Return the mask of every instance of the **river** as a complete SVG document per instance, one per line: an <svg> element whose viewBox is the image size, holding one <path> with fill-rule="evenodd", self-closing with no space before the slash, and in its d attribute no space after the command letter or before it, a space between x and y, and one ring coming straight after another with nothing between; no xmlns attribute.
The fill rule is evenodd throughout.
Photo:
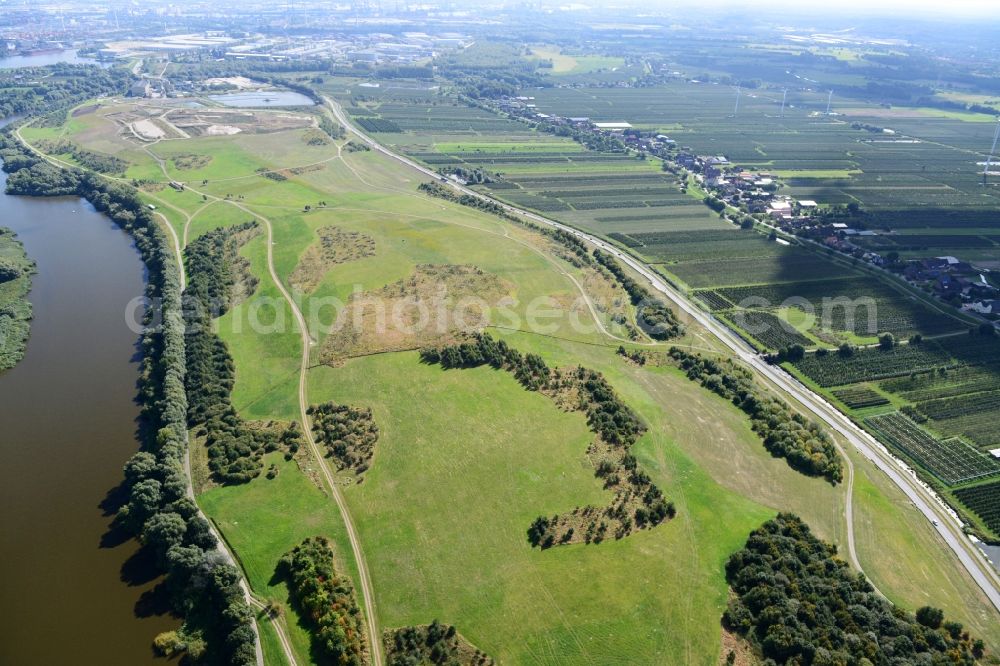
<svg viewBox="0 0 1000 666"><path fill-rule="evenodd" d="M0 69L42 66L59 63L82 64L100 64L105 67L106 63L100 63L93 58L85 58L80 56L76 50L69 49L61 51L31 55L18 55L0 58Z"/></svg>
<svg viewBox="0 0 1000 666"><path fill-rule="evenodd" d="M137 601L154 585L140 574L135 542L101 547L111 519L99 508L107 493L122 480L122 465L137 448L136 427L137 336L125 323L126 304L144 291L143 265L130 237L80 198L41 199L0 195L0 223L15 230L38 269L30 294L35 316L24 360L0 376L0 505L4 523L0 535L0 560L3 564L0 603L5 615L0 625L0 665L109 664L136 665L152 662L151 641L157 633L177 626L177 620L163 616L137 617ZM0 193L7 177L0 173Z"/></svg>

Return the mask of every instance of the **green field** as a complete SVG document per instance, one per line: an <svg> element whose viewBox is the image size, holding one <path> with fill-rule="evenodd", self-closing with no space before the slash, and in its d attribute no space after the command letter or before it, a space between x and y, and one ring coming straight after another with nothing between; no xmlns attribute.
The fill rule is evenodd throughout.
<svg viewBox="0 0 1000 666"><path fill-rule="evenodd" d="M335 143L304 151L304 129L249 136L173 139L156 144L157 156L200 154L213 158L198 172L185 172L190 191L177 193L168 188L146 194L171 204L168 220L181 233L187 226L189 240L209 230L255 218L274 230L271 246L263 229L241 251L258 283L252 296L217 321L237 370L232 400L243 419L297 420L301 343L291 312L268 271L267 253L283 286L319 239L321 229L333 226L373 238L374 253L325 267L313 292L303 296L303 311L315 343L307 376L308 401L371 407L380 433L371 468L343 490L374 586L376 614L383 629L440 619L503 663L716 663L721 649L719 619L728 594L722 565L753 528L780 509L800 514L821 537L843 545L846 536L843 490L794 471L770 456L742 413L668 367L637 367L614 353L622 340L609 315L611 301L626 298L622 290L610 296L592 269L576 266L565 259L566 249L526 228L416 191L423 178L374 152L340 154ZM409 347L424 340L361 337L367 351L323 365L330 340L340 340L321 325L354 293L373 293L416 276L420 266L475 265L517 303L513 310L522 324L491 329L522 351L539 353L554 368L579 364L602 372L650 430L633 448L641 469L677 504L677 519L598 545L531 549L525 531L534 518L608 500L585 453L593 435L579 412L562 411L545 397L522 388L509 374L484 368L447 371L422 363ZM319 534L334 540L341 569L358 578L336 505L315 484L317 465L330 464L301 454L294 462L272 454L278 477L244 484L209 487L198 498L233 547L257 596L286 601L286 621L299 663L311 663L307 633L288 605L286 589L271 579L277 559L304 537ZM856 460L864 524L874 526L858 536L858 551L869 575L891 597L914 608L927 596L995 646L1000 642L985 601L911 507L863 460ZM558 153L567 171L552 171L551 162L527 163L512 181L523 177L539 200L588 200L582 193L595 185L568 179L636 178L632 188L657 188L665 199L691 209L675 225L643 222L607 227L629 233L731 228L694 199L681 195L653 163L635 160L573 160L581 151L548 146L533 152ZM555 319L549 333L527 333L530 303L571 311L588 326L584 331L566 317ZM121 140L113 129L90 125L66 134L88 147L94 141ZM716 351L720 346L695 324L675 344ZM128 154L132 170L158 172L159 166L144 150ZM633 209L569 211L602 225L598 218L625 214ZM466 142L451 138L441 155L469 154ZM608 332L595 325L591 308L573 304L582 295L598 305L594 309ZM495 135L484 140L483 154L501 155ZM257 174L257 168L283 169L285 181ZM266 654L276 655L275 635L265 631ZM328 300L318 312L305 296Z"/></svg>

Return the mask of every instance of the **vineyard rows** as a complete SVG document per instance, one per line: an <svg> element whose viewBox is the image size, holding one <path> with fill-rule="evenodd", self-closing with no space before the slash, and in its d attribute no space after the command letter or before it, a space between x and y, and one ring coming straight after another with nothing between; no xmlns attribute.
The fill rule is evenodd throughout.
<svg viewBox="0 0 1000 666"><path fill-rule="evenodd" d="M886 444L903 452L948 484L952 485L1000 473L1000 461L982 453L957 438L942 440L937 439L906 416L898 412L872 417L863 420Z"/></svg>

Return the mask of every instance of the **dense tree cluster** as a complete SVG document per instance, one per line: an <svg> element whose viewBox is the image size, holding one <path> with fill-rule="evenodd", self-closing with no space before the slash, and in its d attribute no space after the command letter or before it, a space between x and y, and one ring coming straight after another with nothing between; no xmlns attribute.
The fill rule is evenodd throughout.
<svg viewBox="0 0 1000 666"><path fill-rule="evenodd" d="M719 213L723 212L726 208L726 203L720 199L712 196L705 196L703 199L703 203L715 212Z"/></svg>
<svg viewBox="0 0 1000 666"><path fill-rule="evenodd" d="M27 298L31 285L31 277L35 270L34 262L27 257L23 245L17 238L13 231L4 227L0 227L0 256L0 272L0 372L17 364L23 357L30 331L30 324L32 317L32 307Z"/></svg>
<svg viewBox="0 0 1000 666"><path fill-rule="evenodd" d="M0 283L11 281L16 279L22 276L22 267L9 259L0 257ZM0 235L3 235L8 230L4 228L0 228Z"/></svg>
<svg viewBox="0 0 1000 666"><path fill-rule="evenodd" d="M534 125L536 129L556 136L569 138L582 145L591 151L609 153L626 153L626 144L617 136L587 129L581 129L568 125L543 121L536 123L530 115L520 119ZM483 107L487 104L480 103ZM496 110L486 106L492 110Z"/></svg>
<svg viewBox="0 0 1000 666"><path fill-rule="evenodd" d="M212 320L228 311L233 298L233 291L240 278L239 263L245 261L238 256L239 245L258 229L255 221L241 225L213 230L195 239L184 251L190 278L184 296L184 314L187 368L185 385L188 397L188 423L199 437L203 437L209 453L209 467L216 479L224 483L244 483L256 477L262 472L261 456L266 452L277 448L277 441L269 430L250 428L239 416L231 403L230 396L235 380L235 368L224 341L212 331Z"/></svg>
<svg viewBox="0 0 1000 666"><path fill-rule="evenodd" d="M523 354L510 346L503 340L495 340L488 334L484 333L476 335L470 340L457 344L437 348L433 347L424 348L420 352L421 360L430 364L439 364L446 369L459 368L471 368L486 365L511 372L526 389L536 391L547 387L552 376L552 372L541 357L535 354Z"/></svg>
<svg viewBox="0 0 1000 666"><path fill-rule="evenodd" d="M345 129L338 123L336 123L327 116L325 115L320 117L318 124L319 128L333 140L339 140L345 138Z"/></svg>
<svg viewBox="0 0 1000 666"><path fill-rule="evenodd" d="M419 190L433 196L451 201L469 207L478 209L521 224L521 219L510 213L501 205L487 199L464 193L459 193L447 186L436 182L425 182L418 185Z"/></svg>
<svg viewBox="0 0 1000 666"><path fill-rule="evenodd" d="M368 469L379 434L379 429L372 416L372 410L368 408L356 408L331 402L311 406L308 411L312 418L312 427L316 440L325 445L340 470L350 470L359 475Z"/></svg>
<svg viewBox="0 0 1000 666"><path fill-rule="evenodd" d="M9 175L7 181L6 191L11 194L34 196L62 196L78 194L81 173L56 167L24 149L9 133L0 134L0 157L3 161L3 168Z"/></svg>
<svg viewBox="0 0 1000 666"><path fill-rule="evenodd" d="M479 43L470 48L443 55L435 62L437 73L455 84L467 95L476 99L496 98L504 95L515 96L525 87L550 86L543 73L538 71L539 61L522 58L518 50L509 45L494 43Z"/></svg>
<svg viewBox="0 0 1000 666"><path fill-rule="evenodd" d="M495 182L494 178L486 171L482 167L478 167L471 169L467 169L463 167L452 167L446 172L452 174L470 184L487 184Z"/></svg>
<svg viewBox="0 0 1000 666"><path fill-rule="evenodd" d="M368 144L351 140L346 142L344 148L348 153L363 152L369 152L372 150Z"/></svg>
<svg viewBox="0 0 1000 666"><path fill-rule="evenodd" d="M653 297L649 291L625 273L624 269L611 254L600 250L594 250L593 256L599 264L608 270L616 279L629 296L633 305L637 308L636 318L639 325L651 338L658 340L664 340L683 335L684 327L670 308L660 300Z"/></svg>
<svg viewBox="0 0 1000 666"><path fill-rule="evenodd" d="M259 167L256 171L260 176L278 182L282 182L287 180L287 176L278 171L273 170L265 167Z"/></svg>
<svg viewBox="0 0 1000 666"><path fill-rule="evenodd" d="M239 585L240 573L219 554L210 527L188 495L188 480L185 473L187 400L184 388L185 352L179 273L166 238L133 188L86 172L67 170L58 178L33 182L32 173L49 173L33 155L22 152L13 160L3 162L20 193L40 196L74 194L86 198L98 210L106 214L132 236L148 270L147 297L160 307L146 311L146 328L141 344L143 355L139 392L143 421L143 449L126 462L124 488L127 497L116 518L116 525L136 536L154 553L157 564L167 576L165 584L173 610L185 618L184 633L192 638L188 645L208 645L202 656L206 661L246 666L256 663L254 622ZM17 143L7 137L3 155L17 152ZM54 192L46 191L46 184L54 185Z"/></svg>
<svg viewBox="0 0 1000 666"><path fill-rule="evenodd" d="M42 140L37 143L38 150L50 155L69 155L84 168L104 174L117 175L124 174L129 165L127 161L111 155L85 149L77 144L67 140L52 141L48 140Z"/></svg>
<svg viewBox="0 0 1000 666"><path fill-rule="evenodd" d="M589 265L593 263L593 258L590 253L588 246L579 237L560 228L552 228L548 229L543 229L541 233L544 233L573 253L577 261L573 262L578 266Z"/></svg>
<svg viewBox="0 0 1000 666"><path fill-rule="evenodd" d="M672 347L669 355L691 380L698 381L705 387L733 403L750 417L753 429L762 439L766 448L774 455L785 458L791 467L808 475L824 477L832 483L841 482L843 475L842 461L829 437L816 423L809 421L781 400L764 394L755 387L752 374L729 360L717 360Z"/></svg>
<svg viewBox="0 0 1000 666"><path fill-rule="evenodd" d="M338 574L334 566L334 552L329 542L323 537L309 537L284 556L278 563L278 573L286 578L291 596L301 615L310 626L314 648L321 656L320 663L336 664L340 666L360 666L367 663L366 653L367 649L361 611L357 604L353 588L348 577Z"/></svg>
<svg viewBox="0 0 1000 666"><path fill-rule="evenodd" d="M49 113L95 97L125 93L131 75L123 68L102 68L92 65L81 65L60 63L45 67L25 68L14 68L0 71L0 118L39 113Z"/></svg>
<svg viewBox="0 0 1000 666"><path fill-rule="evenodd" d="M647 429L640 419L621 399L603 376L595 371L580 367L564 370L551 370L539 355L523 354L502 340L496 340L484 333L458 344L421 350L423 362L439 364L446 368L468 368L486 365L512 373L525 389L542 392L564 407L585 413L590 428L598 437L588 450L588 455L595 467L595 473L615 495L611 505L604 507L577 507L571 513L536 519L528 529L528 540L534 546L547 548L557 544L580 542L601 542L609 531L619 539L635 530L656 525L675 514L674 504L667 501L649 476L638 467L638 462L628 450Z"/></svg>
<svg viewBox="0 0 1000 666"><path fill-rule="evenodd" d="M470 646L461 639L454 626L441 624L435 619L430 625L405 627L386 633L385 641L386 651L386 659L388 666L491 666L496 662L486 654Z"/></svg>
<svg viewBox="0 0 1000 666"><path fill-rule="evenodd" d="M726 577L735 594L724 614L724 623L749 639L771 664L922 664L931 665L972 664L983 655L983 642L971 639L959 623L944 621L942 611L924 606L914 616L881 597L861 574L854 573L845 562L836 557L836 548L817 539L803 521L792 514L780 514L750 534L745 547L731 556L726 566Z"/></svg>

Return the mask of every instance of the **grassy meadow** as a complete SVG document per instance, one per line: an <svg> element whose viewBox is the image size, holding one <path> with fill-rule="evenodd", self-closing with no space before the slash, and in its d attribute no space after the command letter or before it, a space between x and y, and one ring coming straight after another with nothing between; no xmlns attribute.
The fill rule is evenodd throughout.
<svg viewBox="0 0 1000 666"><path fill-rule="evenodd" d="M564 307L582 296L599 302L592 275L562 258L560 248L533 230L417 192L421 176L375 153L342 151L336 143L309 146L307 128L255 135L164 140L149 148L164 164L116 131L111 106L72 120L63 129L25 131L27 139L57 134L130 161L128 174L146 174L153 180L181 178L195 191L149 190L145 195L187 242L212 229L257 219L262 231L240 250L258 284L253 294L216 322L237 369L232 401L244 419L297 420L301 339L290 310L268 269L269 249L279 281L292 291L292 275L330 226L371 240L375 251L325 266L311 292L300 295L313 340L306 380L309 403L329 401L371 408L380 434L370 470L343 489L374 586L377 617L383 629L441 620L502 663L681 663L715 665L721 648L720 617L728 595L722 566L756 526L779 510L796 511L822 537L844 546L844 488L802 476L768 454L740 411L668 367L632 365L614 353L621 340L605 309L596 306L599 328L588 306L576 312L586 331L558 318L545 336L524 331L531 302ZM345 304L354 292L379 292L428 266L475 266L517 303L511 309L521 325L489 329L522 351L539 353L551 367L582 365L601 371L650 428L633 449L640 465L678 508L676 519L617 541L539 550L529 547L525 531L534 518L608 500L585 452L593 437L581 413L560 410L549 398L523 389L509 374L488 369L448 370L422 363L414 350L358 355L328 365L320 362L329 337L323 326L340 306L310 312L309 298ZM299 663L312 663L308 633L287 602L287 588L272 577L277 559L308 535L332 538L340 567L357 580L357 570L337 508L315 481L317 461L303 455L290 462L270 453L279 474L240 485L208 487L197 499L233 547L256 595L284 602L286 622ZM858 550L866 571L889 597L912 608L932 599L994 646L1000 648L1000 634L983 597L901 495L863 459L855 459ZM583 201L590 184L560 182L559 189L579 196L553 196L545 178L575 179L634 176L681 209L687 204L654 165L642 161L575 163L568 143L517 136L510 146L534 146L527 154L559 154L558 174L545 162L509 165L511 175L531 185L522 196ZM440 122L482 124L479 145L453 130L436 135L440 155L502 155L509 147L483 119L450 117ZM634 233L663 231L662 217L603 223L599 219L640 213L573 209L581 226ZM670 232L725 228L700 204L677 215ZM705 331L694 325L677 344L711 350L720 348ZM267 629L263 641L269 664L282 661L275 635ZM196 169L177 170L175 158L195 154L211 158ZM259 170L280 170L283 180L260 175ZM270 246L264 221L274 230Z"/></svg>

